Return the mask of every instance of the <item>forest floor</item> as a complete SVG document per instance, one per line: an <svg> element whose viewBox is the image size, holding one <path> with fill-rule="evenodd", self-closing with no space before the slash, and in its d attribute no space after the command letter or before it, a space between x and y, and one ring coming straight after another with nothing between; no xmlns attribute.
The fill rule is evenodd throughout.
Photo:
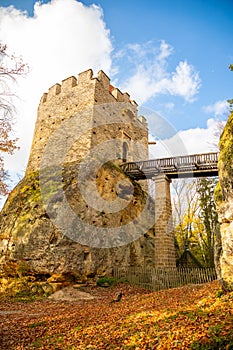
<svg viewBox="0 0 233 350"><path fill-rule="evenodd" d="M87 300L81 299L69 301L44 298L40 300L20 299L11 298L4 296L0 296L0 350L32 349L89 350L95 349L99 350L164 349L202 349L233 349L233 292L223 294L219 283L215 281L210 283L199 285L189 285L181 287L157 292L153 292L126 284L120 284L107 288L103 288L95 286L83 287L81 291L93 297ZM120 302L110 303L120 292L124 293Z"/></svg>

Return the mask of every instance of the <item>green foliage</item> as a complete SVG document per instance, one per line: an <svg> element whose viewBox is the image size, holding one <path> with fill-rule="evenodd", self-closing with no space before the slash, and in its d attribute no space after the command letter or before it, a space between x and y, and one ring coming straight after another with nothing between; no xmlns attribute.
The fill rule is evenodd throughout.
<svg viewBox="0 0 233 350"><path fill-rule="evenodd" d="M219 290L216 292L216 294L217 298L221 298L224 294L225 296L225 291L224 293L223 289Z"/></svg>
<svg viewBox="0 0 233 350"><path fill-rule="evenodd" d="M32 342L31 346L34 348L40 348L42 344L42 340L39 338L36 339L36 340Z"/></svg>
<svg viewBox="0 0 233 350"><path fill-rule="evenodd" d="M227 336L220 336L222 335L216 336L216 335L213 337L213 335L212 334L208 335L213 338L210 343L206 344L204 344L200 341L196 342L193 342L191 345L191 349L196 350L219 350L232 349L233 347L232 333Z"/></svg>
<svg viewBox="0 0 233 350"><path fill-rule="evenodd" d="M29 325L29 328L32 328L30 329L35 328L39 326L43 326L47 323L44 321L38 321L40 322L36 322Z"/></svg>
<svg viewBox="0 0 233 350"><path fill-rule="evenodd" d="M113 277L109 277L107 276L105 277L99 278L97 281L97 285L101 287L109 287L116 284L117 283L117 279Z"/></svg>
<svg viewBox="0 0 233 350"><path fill-rule="evenodd" d="M25 261L20 261L18 264L17 269L17 273L19 277L25 276L29 274L30 272L30 268L27 262Z"/></svg>
<svg viewBox="0 0 233 350"><path fill-rule="evenodd" d="M47 283L41 282L35 282L33 276L22 276L20 277L4 279L0 280L1 284L1 294L15 302L26 302L24 303L32 302L36 300L42 300L52 294L53 290L52 286Z"/></svg>
<svg viewBox="0 0 233 350"><path fill-rule="evenodd" d="M227 102L229 103L230 111L231 113L233 110L233 99L228 99Z"/></svg>
<svg viewBox="0 0 233 350"><path fill-rule="evenodd" d="M28 285L24 286L23 285L22 289L21 289L14 293L12 293L11 297L12 301L17 302L21 302L26 303L35 302L33 301L43 299L37 295L36 295L33 293Z"/></svg>

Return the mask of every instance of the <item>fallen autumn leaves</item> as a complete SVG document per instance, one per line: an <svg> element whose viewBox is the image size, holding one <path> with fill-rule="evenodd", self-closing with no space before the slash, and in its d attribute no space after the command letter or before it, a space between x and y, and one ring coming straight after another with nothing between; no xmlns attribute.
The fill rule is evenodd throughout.
<svg viewBox="0 0 233 350"><path fill-rule="evenodd" d="M96 349L100 350L117 349L204 349L233 349L233 292L218 297L217 293L220 288L218 281L206 284L200 285L193 285L157 292L151 292L125 284L121 284L107 289L99 287L86 287L84 290L96 297L92 300L81 300L76 302L52 301L47 299L28 303L16 302L5 299L0 300L1 311L0 350L36 349L87 350ZM111 300L115 298L119 291L123 292L122 302L110 304Z"/></svg>

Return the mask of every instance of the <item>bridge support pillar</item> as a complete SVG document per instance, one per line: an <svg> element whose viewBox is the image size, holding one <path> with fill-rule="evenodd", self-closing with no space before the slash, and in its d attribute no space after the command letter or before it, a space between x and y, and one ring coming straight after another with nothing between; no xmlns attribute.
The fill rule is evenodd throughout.
<svg viewBox="0 0 233 350"><path fill-rule="evenodd" d="M176 267L175 255L174 234L172 219L172 211L170 191L170 186L171 180L164 174L157 176L153 178L155 185L155 267Z"/></svg>

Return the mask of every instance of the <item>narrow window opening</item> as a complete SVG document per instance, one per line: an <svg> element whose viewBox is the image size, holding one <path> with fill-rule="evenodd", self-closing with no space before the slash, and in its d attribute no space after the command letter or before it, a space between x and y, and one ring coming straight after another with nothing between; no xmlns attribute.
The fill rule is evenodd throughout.
<svg viewBox="0 0 233 350"><path fill-rule="evenodd" d="M90 255L90 252L84 252L84 261L87 261Z"/></svg>
<svg viewBox="0 0 233 350"><path fill-rule="evenodd" d="M126 142L123 143L122 156L122 161L125 162L127 161L128 155L128 146Z"/></svg>

